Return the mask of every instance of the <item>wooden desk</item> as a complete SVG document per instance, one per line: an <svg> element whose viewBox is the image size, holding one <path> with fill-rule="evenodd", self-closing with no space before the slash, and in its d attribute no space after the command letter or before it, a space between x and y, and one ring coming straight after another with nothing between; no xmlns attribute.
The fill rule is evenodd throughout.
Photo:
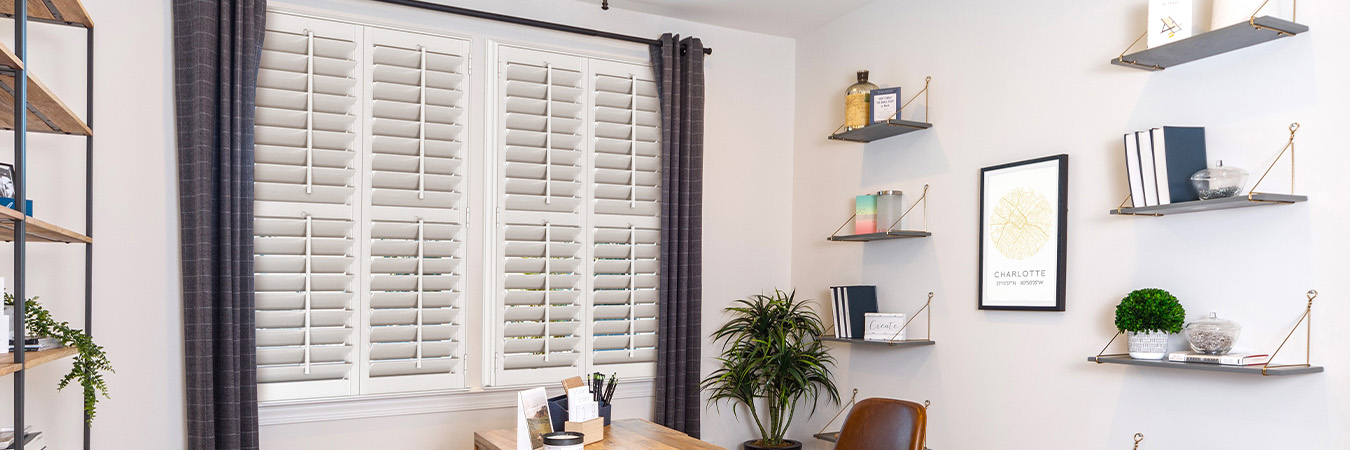
<svg viewBox="0 0 1350 450"><path fill-rule="evenodd" d="M606 429L605 440L585 446L586 450L727 450L720 447L700 441L680 432L640 419L614 420ZM516 450L516 429L508 429L474 432L475 450Z"/></svg>

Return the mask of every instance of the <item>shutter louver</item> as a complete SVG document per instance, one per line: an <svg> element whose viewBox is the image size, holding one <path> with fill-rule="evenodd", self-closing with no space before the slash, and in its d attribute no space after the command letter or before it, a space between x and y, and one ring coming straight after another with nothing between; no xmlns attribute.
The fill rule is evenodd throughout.
<svg viewBox="0 0 1350 450"><path fill-rule="evenodd" d="M625 363L654 362L657 339L658 285L660 228L639 228L634 226L627 228L597 227L594 231L594 278L592 339L593 363L597 365Z"/></svg>
<svg viewBox="0 0 1350 450"><path fill-rule="evenodd" d="M258 81L255 138L255 263L258 381L265 399L344 395L352 392L355 340L354 314L356 259L354 188L356 173L358 100L355 73L359 60L355 26L283 16L268 19Z"/></svg>
<svg viewBox="0 0 1350 450"><path fill-rule="evenodd" d="M579 363L581 341L582 270L582 232L576 225L545 223L506 223L504 229L504 328L503 369L510 370L573 366Z"/></svg>
<svg viewBox="0 0 1350 450"><path fill-rule="evenodd" d="M463 387L462 277L463 209L462 182L467 51L466 41L383 29L372 29L368 35L370 43L370 166L368 342L368 391L374 393L402 392Z"/></svg>

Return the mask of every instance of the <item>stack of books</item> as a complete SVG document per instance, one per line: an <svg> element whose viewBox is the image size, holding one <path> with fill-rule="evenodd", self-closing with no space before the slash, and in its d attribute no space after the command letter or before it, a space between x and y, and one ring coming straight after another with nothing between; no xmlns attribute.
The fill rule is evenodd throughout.
<svg viewBox="0 0 1350 450"><path fill-rule="evenodd" d="M32 426L26 426L24 436L24 445L26 449L42 450L47 447L41 443L41 432L36 432L32 431ZM0 428L0 445L3 445L5 449L13 449L16 447L15 442L15 434L12 428Z"/></svg>
<svg viewBox="0 0 1350 450"><path fill-rule="evenodd" d="M1204 127L1165 127L1124 134L1124 150L1132 207L1157 206L1196 200L1200 199L1189 180L1191 176L1207 167Z"/></svg>
<svg viewBox="0 0 1350 450"><path fill-rule="evenodd" d="M25 340L25 351L28 352L50 350L63 347L60 341L54 338L46 337L27 337ZM12 352L16 350L16 342L11 339L10 346L10 351Z"/></svg>
<svg viewBox="0 0 1350 450"><path fill-rule="evenodd" d="M1266 354L1231 353L1220 355L1212 355L1193 352L1173 352L1169 354L1169 361L1176 362L1199 363L1239 366L1264 365L1270 361L1270 356Z"/></svg>
<svg viewBox="0 0 1350 450"><path fill-rule="evenodd" d="M836 286L830 288L834 307L835 338L862 339L865 334L865 314L878 312L876 285L855 285L853 286Z"/></svg>

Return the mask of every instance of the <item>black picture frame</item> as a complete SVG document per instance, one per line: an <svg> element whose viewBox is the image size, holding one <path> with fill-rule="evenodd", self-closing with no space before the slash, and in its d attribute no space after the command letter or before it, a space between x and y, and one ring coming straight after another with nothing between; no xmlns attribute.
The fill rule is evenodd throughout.
<svg viewBox="0 0 1350 450"><path fill-rule="evenodd" d="M0 197L9 198L14 198L14 167L12 164L4 163L0 163Z"/></svg>
<svg viewBox="0 0 1350 450"><path fill-rule="evenodd" d="M977 231L978 249L977 282L978 287L977 304L979 310L1024 311L1045 311L1062 312L1066 310L1067 264L1067 245L1068 157L1067 153L981 168L980 175L979 227ZM1057 223L1057 234L1051 241L1057 243L1054 283L1055 301L1053 306L1014 305L1002 304L986 304L985 273L986 256L985 239L988 232L985 214L988 188L985 181L992 175L997 175L999 171L1052 161L1057 163L1057 175L1058 205L1053 205Z"/></svg>

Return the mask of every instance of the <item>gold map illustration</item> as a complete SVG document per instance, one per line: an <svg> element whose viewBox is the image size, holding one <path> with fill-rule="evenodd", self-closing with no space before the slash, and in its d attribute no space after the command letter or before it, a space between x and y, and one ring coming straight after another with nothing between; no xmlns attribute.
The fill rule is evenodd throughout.
<svg viewBox="0 0 1350 450"><path fill-rule="evenodd" d="M1037 191L1025 188L1017 188L1001 197L993 208L989 225L991 237L995 248L1008 259L1024 260L1038 253L1049 240L1054 218L1052 209L1048 200Z"/></svg>

